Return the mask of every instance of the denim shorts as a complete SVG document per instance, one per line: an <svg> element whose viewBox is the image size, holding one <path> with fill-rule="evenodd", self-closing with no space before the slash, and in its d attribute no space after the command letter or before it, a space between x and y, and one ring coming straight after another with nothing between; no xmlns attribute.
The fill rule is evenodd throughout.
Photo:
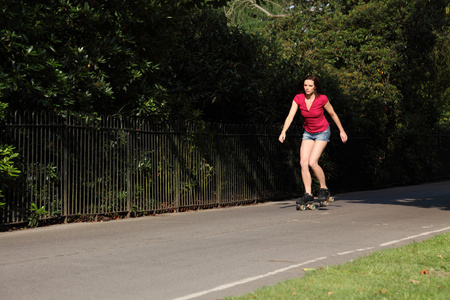
<svg viewBox="0 0 450 300"><path fill-rule="evenodd" d="M323 141L330 142L330 137L331 133L330 126L324 131L315 133L311 133L305 130L302 138L304 140L319 140Z"/></svg>

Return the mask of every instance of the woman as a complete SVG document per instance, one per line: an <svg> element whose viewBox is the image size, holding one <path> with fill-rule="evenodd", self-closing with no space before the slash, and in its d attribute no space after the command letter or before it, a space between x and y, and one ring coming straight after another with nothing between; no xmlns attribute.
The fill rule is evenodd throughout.
<svg viewBox="0 0 450 300"><path fill-rule="evenodd" d="M298 204L304 204L313 201L312 188L312 180L309 167L311 168L319 182L320 188L318 195L318 202L326 201L330 194L327 187L324 173L318 162L321 155L329 141L330 135L330 126L324 114L325 109L337 126L340 131L340 136L343 143L346 143L348 138L340 121L332 106L328 100L327 96L322 94L321 88L317 77L313 76L307 76L303 81L303 92L295 96L289 113L286 119L281 133L278 140L283 143L286 137L286 133L290 126L299 108L304 119L304 131L300 151L300 161L302 178L305 190L305 194L299 199Z"/></svg>

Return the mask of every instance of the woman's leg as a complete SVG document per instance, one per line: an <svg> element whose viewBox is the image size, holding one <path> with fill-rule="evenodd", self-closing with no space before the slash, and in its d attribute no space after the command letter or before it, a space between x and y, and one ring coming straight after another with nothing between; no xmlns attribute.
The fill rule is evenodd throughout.
<svg viewBox="0 0 450 300"><path fill-rule="evenodd" d="M309 169L309 165L310 157L314 147L315 142L312 140L302 140L301 146L300 149L300 161L302 180L304 185L305 191L305 193L312 195L312 187L311 189L312 181L311 174Z"/></svg>
<svg viewBox="0 0 450 300"><path fill-rule="evenodd" d="M326 146L328 142L319 140L314 141L312 140L302 140L300 151L300 157L301 173L304 186L305 190L305 193L312 195L312 179L310 171L310 166L313 171L320 184L320 188L327 188L325 177L324 173L322 169L318 164L318 161Z"/></svg>
<svg viewBox="0 0 450 300"><path fill-rule="evenodd" d="M327 188L325 175L322 168L320 167L318 163L319 159L328 143L328 142L320 140L316 140L311 150L308 163L312 170L313 170L314 174L318 180L320 185L320 188Z"/></svg>

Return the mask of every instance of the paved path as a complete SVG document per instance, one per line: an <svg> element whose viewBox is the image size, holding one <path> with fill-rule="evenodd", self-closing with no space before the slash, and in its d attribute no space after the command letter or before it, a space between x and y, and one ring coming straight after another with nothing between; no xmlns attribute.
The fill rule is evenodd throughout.
<svg viewBox="0 0 450 300"><path fill-rule="evenodd" d="M327 208L302 212L296 211L294 200L271 202L257 205L172 214L100 223L70 224L12 232L0 232L0 299L219 299L226 296L243 294L265 285L271 285L285 279L303 276L302 268L343 263L377 250L398 246L430 238L434 235L450 231L450 181L416 186L337 195L337 201Z"/></svg>

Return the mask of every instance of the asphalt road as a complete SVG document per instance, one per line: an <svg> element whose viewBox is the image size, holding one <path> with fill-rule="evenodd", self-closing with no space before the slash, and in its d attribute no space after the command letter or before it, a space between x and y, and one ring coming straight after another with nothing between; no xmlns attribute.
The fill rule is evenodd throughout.
<svg viewBox="0 0 450 300"><path fill-rule="evenodd" d="M430 238L434 235L450 231L450 181L432 184L373 191L367 191L336 195L337 201L328 207L314 211L296 211L294 200L263 203L258 205L169 214L100 223L69 224L11 232L0 232L0 299L220 299L226 296L239 295L289 278L301 277L305 272L301 269L343 263L372 252Z"/></svg>

